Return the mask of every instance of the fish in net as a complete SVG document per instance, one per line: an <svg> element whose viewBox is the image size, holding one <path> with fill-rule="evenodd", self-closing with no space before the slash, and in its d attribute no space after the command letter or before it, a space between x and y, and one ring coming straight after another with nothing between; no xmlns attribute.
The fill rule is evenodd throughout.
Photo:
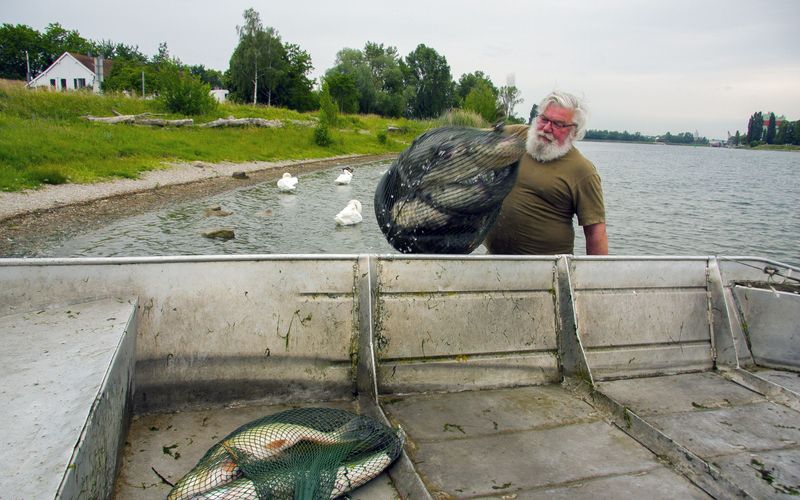
<svg viewBox="0 0 800 500"><path fill-rule="evenodd" d="M190 472L175 484L167 500L198 499L329 499L336 498L358 487L378 475L398 457L403 447L403 434L371 418L342 410L327 408L302 408L289 410L264 417L239 427L210 449Z"/></svg>
<svg viewBox="0 0 800 500"><path fill-rule="evenodd" d="M525 151L524 141L520 137L503 134L501 125L490 130L470 128L443 127L430 130L416 138L410 146L400 154L380 180L375 192L374 205L378 224L390 244L402 253L469 253L479 246L498 216L503 200L511 190L516 180L519 162Z"/></svg>

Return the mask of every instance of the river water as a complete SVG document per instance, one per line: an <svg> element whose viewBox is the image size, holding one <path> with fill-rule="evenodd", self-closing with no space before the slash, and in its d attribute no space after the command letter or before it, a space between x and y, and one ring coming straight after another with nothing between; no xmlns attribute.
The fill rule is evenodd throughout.
<svg viewBox="0 0 800 500"><path fill-rule="evenodd" d="M577 147L597 166L603 180L606 203L610 253L616 255L756 255L799 266L800 256L800 153L593 142L580 142ZM342 167L301 175L296 194L280 194L274 183L261 184L175 206L169 209L124 219L98 230L44 248L38 256L124 256L244 254L396 253L381 234L374 216L372 200L376 184L390 163L382 162L357 166L351 185L339 186L333 182ZM364 221L356 226L338 227L332 218L353 198L363 204ZM235 230L235 239L224 241L205 238L200 233L215 227L229 227ZM226 217L206 216L206 209L216 204L232 214ZM584 254L582 231L577 228L576 255ZM474 253L484 253L483 246Z"/></svg>

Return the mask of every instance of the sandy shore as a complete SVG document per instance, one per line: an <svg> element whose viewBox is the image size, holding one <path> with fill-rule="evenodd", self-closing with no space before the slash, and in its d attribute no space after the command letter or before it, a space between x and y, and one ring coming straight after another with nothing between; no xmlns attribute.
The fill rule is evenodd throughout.
<svg viewBox="0 0 800 500"><path fill-rule="evenodd" d="M89 184L70 184L47 186L41 189L12 193L0 193L0 257L36 256L40 248L56 240L66 238L100 227L117 219L167 207L178 202L212 195L240 187L277 179L286 171L298 174L344 165L355 165L392 158L395 154L381 155L354 155L315 160L213 164L201 162L174 165L167 169L148 172L138 179L125 179ZM234 172L244 172L247 178L233 178Z"/></svg>

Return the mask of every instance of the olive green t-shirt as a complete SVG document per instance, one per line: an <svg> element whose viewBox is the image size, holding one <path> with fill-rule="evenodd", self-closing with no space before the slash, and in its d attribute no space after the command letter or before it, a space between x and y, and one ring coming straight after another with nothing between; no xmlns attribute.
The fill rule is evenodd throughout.
<svg viewBox="0 0 800 500"><path fill-rule="evenodd" d="M486 238L485 245L491 254L526 254L539 255L572 254L574 246L573 214L578 216L578 224L582 226L605 222L604 200L600 178L594 165L574 147L563 157L547 162L539 162L527 153L521 158L517 182L503 203L500 214Z"/></svg>

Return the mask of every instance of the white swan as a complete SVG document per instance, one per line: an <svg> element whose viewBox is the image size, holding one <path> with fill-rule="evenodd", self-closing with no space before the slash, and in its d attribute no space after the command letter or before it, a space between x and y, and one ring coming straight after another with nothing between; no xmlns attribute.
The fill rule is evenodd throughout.
<svg viewBox="0 0 800 500"><path fill-rule="evenodd" d="M282 178L277 181L277 186L280 192L291 192L295 191L298 181L297 177L293 177L289 172L283 174Z"/></svg>
<svg viewBox="0 0 800 500"><path fill-rule="evenodd" d="M344 185L348 184L351 182L353 175L351 170L348 166L342 169L342 173L335 179L335 184Z"/></svg>
<svg viewBox="0 0 800 500"><path fill-rule="evenodd" d="M356 200L350 200L345 208L336 215L334 219L338 225L352 225L360 223L363 219L361 214L362 208L360 201Z"/></svg>

